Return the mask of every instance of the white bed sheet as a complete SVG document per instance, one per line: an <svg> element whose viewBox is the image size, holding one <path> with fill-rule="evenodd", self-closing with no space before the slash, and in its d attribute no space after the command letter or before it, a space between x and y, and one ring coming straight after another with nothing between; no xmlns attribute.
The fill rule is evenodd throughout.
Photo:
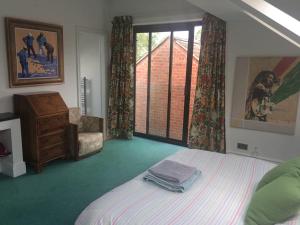
<svg viewBox="0 0 300 225"><path fill-rule="evenodd" d="M79 216L76 221L75 225L186 225L231 225L235 224L242 225L246 208L259 181L265 173L275 166L275 164L258 159L230 154L222 154L197 150L183 150L167 158L198 168L202 171L202 175L186 193L175 193L167 191L142 180L144 173L107 193L90 204ZM285 223L287 225L300 225L299 217Z"/></svg>

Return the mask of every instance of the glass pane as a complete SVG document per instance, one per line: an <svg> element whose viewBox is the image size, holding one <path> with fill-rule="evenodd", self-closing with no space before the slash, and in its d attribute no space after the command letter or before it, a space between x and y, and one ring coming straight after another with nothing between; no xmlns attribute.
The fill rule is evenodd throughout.
<svg viewBox="0 0 300 225"><path fill-rule="evenodd" d="M147 94L148 72L148 53L149 37L149 33L137 33L136 36L136 72L135 105L135 132L146 133L146 128L147 108Z"/></svg>
<svg viewBox="0 0 300 225"><path fill-rule="evenodd" d="M190 100L189 117L188 130L190 130L190 125L192 117L194 101L195 99L195 94L197 82L198 71L199 59L200 55L201 39L201 31L202 27L200 26L196 26L194 29L194 40L193 53L192 70L191 85L190 96Z"/></svg>
<svg viewBox="0 0 300 225"><path fill-rule="evenodd" d="M170 32L158 32L152 34L152 43L151 66L150 94L149 122L149 134L157 136L166 137L167 123L168 94L169 72L170 48Z"/></svg>
<svg viewBox="0 0 300 225"><path fill-rule="evenodd" d="M186 78L187 54L188 49L188 45L189 31L180 31L174 32L173 43L173 59L172 68L171 91L171 99L170 120L170 124L169 137L178 140L182 140L184 113L185 92Z"/></svg>

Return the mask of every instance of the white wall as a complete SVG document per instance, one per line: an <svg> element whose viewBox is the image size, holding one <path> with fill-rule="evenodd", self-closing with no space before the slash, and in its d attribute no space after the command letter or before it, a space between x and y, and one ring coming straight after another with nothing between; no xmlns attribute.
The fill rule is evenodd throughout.
<svg viewBox="0 0 300 225"><path fill-rule="evenodd" d="M228 151L251 154L255 147L258 147L259 157L277 160L285 160L300 155L300 103L299 105L296 131L295 136L282 135L278 134L258 131L232 128L229 126L232 101L232 95L234 80L235 59L239 56L300 56L300 49L296 47L274 33L253 20L254 21L229 21L227 24L227 47L226 70L226 115L227 148ZM237 150L236 147L237 142L242 142L249 145L249 150L246 152Z"/></svg>
<svg viewBox="0 0 300 225"><path fill-rule="evenodd" d="M273 56L300 55L300 50L260 24L243 16L246 21L232 21L233 17L227 24L228 28L226 68L226 121L227 151L232 152L252 155L255 147L257 147L258 157L264 158L276 161L286 160L295 156L300 155L300 112L298 115L296 132L295 136L290 136L250 130L232 128L229 126L230 122L232 95L234 79L235 60L237 56ZM203 14L203 10L195 6L191 5L184 0L154 0L150 1L144 0L112 0L110 3L111 12L110 13L110 18L117 15L132 15L136 24L158 23L170 21L176 21L200 18ZM242 142L248 144L249 149L247 152L239 151L236 147L237 142Z"/></svg>
<svg viewBox="0 0 300 225"><path fill-rule="evenodd" d="M76 40L75 27L78 26L106 30L108 25L107 4L104 0L54 0L50 1L46 0L0 0L0 112L11 111L13 110L12 95L16 93L37 91L46 90L60 92L66 103L69 107L73 106L77 106L77 82L76 59ZM64 84L22 88L9 88L8 83L8 75L6 53L6 49L4 23L4 17L13 17L63 25L64 31L64 64L65 80Z"/></svg>
<svg viewBox="0 0 300 225"><path fill-rule="evenodd" d="M75 27L78 26L99 29L109 29L111 17L119 15L133 15L135 23L139 24L148 23L156 23L172 21L181 21L201 18L203 11L196 7L191 5L184 0L154 0L150 1L146 0L110 0L107 5L105 0L54 0L50 1L44 0L28 0L24 1L16 0L0 0L0 41L0 112L12 111L12 96L14 93L45 90L59 91L62 95L68 106L77 106L77 92L76 49ZM228 151L239 152L236 148L236 142L243 142L249 145L248 155L253 151L255 146L258 147L259 156L275 160L283 160L288 159L300 154L300 113L298 113L296 133L295 136L290 136L264 132L232 128L229 126L232 100L231 102L234 79L235 60L237 56L265 56L300 55L300 50L291 44L254 21L229 21L228 26L226 70L226 119L227 147ZM8 79L4 25L4 16L28 19L64 25L64 50L65 72L65 83L61 85L53 85L25 88L8 88Z"/></svg>
<svg viewBox="0 0 300 225"><path fill-rule="evenodd" d="M125 0L110 0L110 17L112 18L115 16L126 15L130 15L134 17L134 23L137 24L158 23L171 21L176 22L187 20L192 20L201 18L203 11L197 7L194 6L184 0Z"/></svg>

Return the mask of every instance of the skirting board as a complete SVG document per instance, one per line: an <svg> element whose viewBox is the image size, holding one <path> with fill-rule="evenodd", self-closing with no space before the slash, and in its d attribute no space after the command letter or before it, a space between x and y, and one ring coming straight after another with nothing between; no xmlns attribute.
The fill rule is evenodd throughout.
<svg viewBox="0 0 300 225"><path fill-rule="evenodd" d="M282 162L283 162L283 160L279 160L267 157L259 156L254 156L246 153L236 152L231 151L227 151L227 154L232 154L244 156L248 157L255 158L267 161L278 164Z"/></svg>

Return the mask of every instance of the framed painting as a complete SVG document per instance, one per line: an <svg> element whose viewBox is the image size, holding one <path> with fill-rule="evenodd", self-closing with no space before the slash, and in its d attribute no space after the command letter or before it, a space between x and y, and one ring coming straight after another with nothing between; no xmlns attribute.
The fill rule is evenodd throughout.
<svg viewBox="0 0 300 225"><path fill-rule="evenodd" d="M300 90L300 57L239 57L236 62L235 79L231 118L231 127L251 129L263 131L294 135L297 117L298 101L298 94Z"/></svg>
<svg viewBox="0 0 300 225"><path fill-rule="evenodd" d="M52 83L63 83L64 79L63 50L63 30L62 26L44 23L11 18L5 18L7 53L8 61L9 83L10 87L20 87L27 86L44 85Z"/></svg>

